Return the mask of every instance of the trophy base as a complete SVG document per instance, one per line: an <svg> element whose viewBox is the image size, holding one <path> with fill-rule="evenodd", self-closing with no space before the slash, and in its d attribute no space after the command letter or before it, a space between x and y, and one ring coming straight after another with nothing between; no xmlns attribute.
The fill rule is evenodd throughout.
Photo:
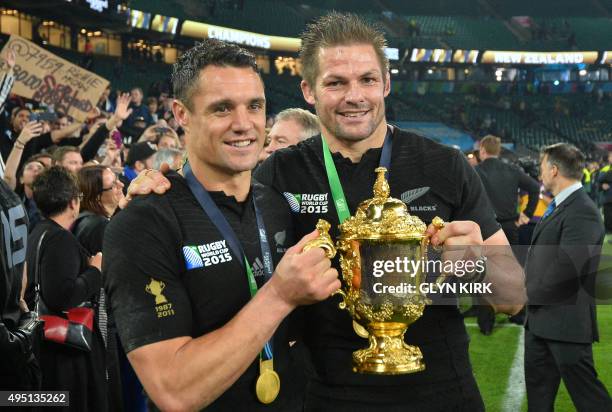
<svg viewBox="0 0 612 412"><path fill-rule="evenodd" d="M368 325L370 348L360 350L353 352L353 371L358 373L379 374L385 375L406 374L423 371L425 367L422 354L418 347L407 345L404 341L403 337L407 327L405 323L373 323Z"/></svg>

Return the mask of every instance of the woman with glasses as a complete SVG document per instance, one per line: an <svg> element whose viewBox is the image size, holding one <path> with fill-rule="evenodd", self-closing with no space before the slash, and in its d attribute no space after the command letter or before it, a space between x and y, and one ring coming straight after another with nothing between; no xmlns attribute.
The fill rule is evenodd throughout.
<svg viewBox="0 0 612 412"><path fill-rule="evenodd" d="M78 174L79 189L83 194L83 199L81 203L81 212L72 230L83 247L92 255L102 252L102 247L105 229L109 221L119 208L125 207L127 203L123 193L123 184L108 166L95 165L82 168ZM117 346L117 336L112 315L107 311L106 298L103 288L100 292L99 307L99 323L103 334L106 351L106 367L108 379L108 400L109 410L118 410L122 409L121 384Z"/></svg>
<svg viewBox="0 0 612 412"><path fill-rule="evenodd" d="M77 175L80 190L83 194L83 200L81 204L81 212L73 230L80 242L92 255L102 251L102 244L106 225L119 208L123 208L127 203L123 194L123 184L108 166L95 165L82 168Z"/></svg>
<svg viewBox="0 0 612 412"><path fill-rule="evenodd" d="M33 183L33 198L43 218L28 237L27 254L27 277L31 288L37 277L40 288L40 297L49 315L63 316L64 312L86 303L96 303L102 284L101 264L102 258L101 252L93 256L84 249L70 230L79 215L82 194L74 176L62 167L55 166L46 170L36 177ZM40 364L43 377L42 391L70 391L70 404L67 410L80 411L107 411L107 383L104 364L105 358L103 337L99 326L97 308L93 325L93 335L90 352L45 340L40 347ZM28 306L34 308L34 302L28 302Z"/></svg>

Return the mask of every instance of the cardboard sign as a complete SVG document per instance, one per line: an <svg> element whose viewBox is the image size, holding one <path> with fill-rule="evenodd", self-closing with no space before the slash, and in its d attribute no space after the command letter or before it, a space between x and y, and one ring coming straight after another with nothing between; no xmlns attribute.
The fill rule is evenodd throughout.
<svg viewBox="0 0 612 412"><path fill-rule="evenodd" d="M0 54L6 58L8 47L14 51L16 58L14 69L15 82L11 92L23 97L33 99L47 106L53 105L55 111L66 113L79 121L84 121L91 110L96 107L100 97L109 83L106 79L99 76L65 60L29 41L16 35L12 35ZM6 62L2 61L1 68L4 73L8 69Z"/></svg>

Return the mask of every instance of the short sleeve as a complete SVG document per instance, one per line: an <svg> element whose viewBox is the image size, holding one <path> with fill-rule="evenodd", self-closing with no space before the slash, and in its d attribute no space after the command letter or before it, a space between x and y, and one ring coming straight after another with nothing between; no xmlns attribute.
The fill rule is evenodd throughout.
<svg viewBox="0 0 612 412"><path fill-rule="evenodd" d="M485 191L481 180L477 173L460 152L456 152L456 167L455 174L458 178L457 186L460 190L459 206L455 210L451 218L453 220L468 220L476 222L480 227L483 240L485 240L497 232L501 227L497 221L494 210Z"/></svg>
<svg viewBox="0 0 612 412"><path fill-rule="evenodd" d="M179 258L181 240L178 221L165 196L152 195L144 198L134 199L126 209L113 218L106 229L103 246L103 269L106 293L109 297L110 308L116 320L119 335L126 353L143 345L183 336L190 336L192 329L192 308L188 294L181 280L183 265Z"/></svg>

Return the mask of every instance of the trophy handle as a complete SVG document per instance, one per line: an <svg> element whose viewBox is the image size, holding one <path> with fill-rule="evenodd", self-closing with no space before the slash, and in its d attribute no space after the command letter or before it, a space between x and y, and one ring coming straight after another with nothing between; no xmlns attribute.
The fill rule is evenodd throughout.
<svg viewBox="0 0 612 412"><path fill-rule="evenodd" d="M338 289L332 293L331 296L341 295L342 300L338 305L340 309L346 309L347 305L347 301L348 297L346 293L341 289Z"/></svg>
<svg viewBox="0 0 612 412"><path fill-rule="evenodd" d="M323 249L327 258L331 259L335 257L337 250L329 234L329 230L331 226L330 223L323 219L319 219L316 225L316 228L320 235L316 238L307 242L302 251L307 251L313 248L319 247ZM342 289L338 289L331 294L331 296L340 295L342 296L343 300L339 305L342 310L346 307L347 295Z"/></svg>
<svg viewBox="0 0 612 412"><path fill-rule="evenodd" d="M307 242L302 251L307 251L313 248L318 247L322 248L329 259L332 259L336 254L336 248L328 232L331 226L327 220L319 219L316 225L316 228L320 235L316 238Z"/></svg>
<svg viewBox="0 0 612 412"><path fill-rule="evenodd" d="M452 277L452 274L445 273L441 273L435 280L435 285L439 291L443 283L448 279ZM432 219L432 224L436 229L440 230L445 226L446 222L440 217L437 216ZM437 251L442 251L443 247L441 246L432 246L433 249ZM424 241L425 251L429 243L429 238L425 238Z"/></svg>

